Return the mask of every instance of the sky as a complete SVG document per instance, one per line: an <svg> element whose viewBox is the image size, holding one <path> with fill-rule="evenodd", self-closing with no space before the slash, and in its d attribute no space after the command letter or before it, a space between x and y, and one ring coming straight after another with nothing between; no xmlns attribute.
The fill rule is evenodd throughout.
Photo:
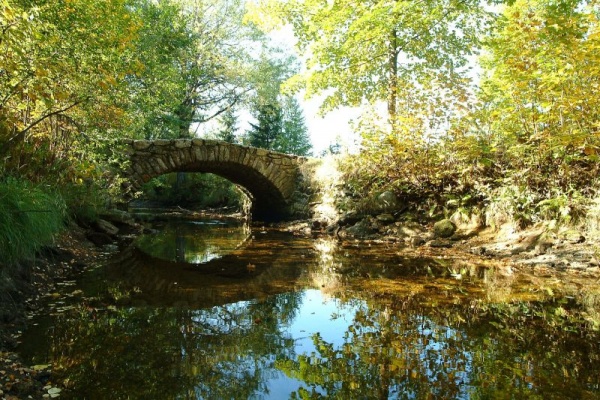
<svg viewBox="0 0 600 400"><path fill-rule="evenodd" d="M313 154L318 155L329 148L330 145L337 144L348 147L352 147L355 140L355 136L352 132L350 121L357 118L360 114L359 108L341 107L322 116L320 115L319 110L325 96L323 96L306 99L302 93L296 95L303 109L309 134L313 145ZM272 32L268 35L274 45L282 47L295 54L303 61L294 48L296 41L291 27L287 26Z"/></svg>
<svg viewBox="0 0 600 400"><path fill-rule="evenodd" d="M307 127L313 146L313 153L317 155L328 149L331 144L339 144L343 146L352 148L355 138L350 123L352 119L356 119L360 114L360 110L355 108L343 107L330 112L323 116L319 115L319 108L323 99L317 98L306 100L298 96L303 109Z"/></svg>

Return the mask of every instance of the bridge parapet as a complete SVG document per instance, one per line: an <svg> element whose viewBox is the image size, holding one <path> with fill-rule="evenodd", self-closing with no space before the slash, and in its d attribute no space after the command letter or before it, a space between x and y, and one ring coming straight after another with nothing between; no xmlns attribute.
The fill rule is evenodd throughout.
<svg viewBox="0 0 600 400"><path fill-rule="evenodd" d="M255 219L274 220L305 217L309 207L300 203L308 200L300 166L308 159L262 149L213 140L199 139L176 139L174 140L144 140L130 141L130 168L128 175L131 186L138 191L145 182L155 177L172 172L190 172L213 173L245 188L252 198L252 214Z"/></svg>

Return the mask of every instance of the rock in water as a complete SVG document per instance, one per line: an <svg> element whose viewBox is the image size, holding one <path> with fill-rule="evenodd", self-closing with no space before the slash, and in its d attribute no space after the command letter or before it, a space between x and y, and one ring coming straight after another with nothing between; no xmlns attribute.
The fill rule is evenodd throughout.
<svg viewBox="0 0 600 400"><path fill-rule="evenodd" d="M456 227L453 222L448 219L444 219L435 223L433 229L434 229L434 233L436 237L445 238L451 237L456 231Z"/></svg>
<svg viewBox="0 0 600 400"><path fill-rule="evenodd" d="M385 191L376 197L375 202L377 209L384 211L393 211L399 209L400 203L398 199L394 193L390 191Z"/></svg>

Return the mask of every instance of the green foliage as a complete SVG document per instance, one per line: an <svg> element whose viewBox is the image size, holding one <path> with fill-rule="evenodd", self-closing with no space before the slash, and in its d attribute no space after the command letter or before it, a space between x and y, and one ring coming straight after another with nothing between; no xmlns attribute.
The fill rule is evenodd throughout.
<svg viewBox="0 0 600 400"><path fill-rule="evenodd" d="M485 199L485 192L491 180L489 170L483 160L475 156L461 158L453 141L447 140L429 141L417 134L413 134L407 126L404 135L393 134L384 126L378 125L376 121L363 120L359 126L363 136L363 146L359 154L348 156L342 159L341 165L345 175L343 179L348 193L353 197L359 199L359 204L365 211L369 211L373 197L379 193L390 190L396 193L402 203L426 216L432 217L445 214L460 207L468 207L479 203Z"/></svg>
<svg viewBox="0 0 600 400"><path fill-rule="evenodd" d="M225 110L242 101L253 85L256 61L250 50L262 48L263 35L252 25L243 22L244 6L241 0L198 1L180 0L163 0L158 2L144 2L140 8L145 24L141 31L138 46L138 56L145 69L133 79L131 105L136 112L145 138L189 137L192 124L203 123L219 115Z"/></svg>
<svg viewBox="0 0 600 400"><path fill-rule="evenodd" d="M539 1L518 1L506 9L486 44L489 55L482 61L485 72L479 95L480 103L470 119L477 122L475 133L487 136L490 144L502 156L497 160L518 185L523 184L545 197L556 187L567 193L569 188L582 189L597 175L599 137L598 122L599 118L596 91L600 83L599 55L600 41L598 16L594 9L574 1Z"/></svg>
<svg viewBox="0 0 600 400"><path fill-rule="evenodd" d="M358 106L365 102L372 104L386 100L392 124L402 109L410 110L423 98L422 93L432 94L439 93L440 86L448 96L453 96L455 88L464 86L467 59L478 41L478 33L487 20L487 14L479 1L421 1L417 2L364 0L318 1L300 1L261 0L253 4L250 17L266 29L272 29L290 23L298 42L298 47L307 57L306 72L288 82L289 86L306 88L308 96L324 94L326 98L323 106L326 111L342 105ZM437 88L429 86L437 83Z"/></svg>
<svg viewBox="0 0 600 400"><path fill-rule="evenodd" d="M211 174L185 174L185 178L178 183L177 174L173 173L153 179L143 187L144 199L152 201L157 201L167 205L175 205L201 207L241 207L241 194L234 184L218 176Z"/></svg>
<svg viewBox="0 0 600 400"><path fill-rule="evenodd" d="M247 133L248 141L251 146L268 149L274 149L276 139L282 134L282 113L279 104L266 104L257 106L257 123L250 123L251 127L250 131Z"/></svg>
<svg viewBox="0 0 600 400"><path fill-rule="evenodd" d="M281 152L301 156L309 156L311 153L312 145L301 106L296 98L292 96L286 96L283 101L282 108L282 133L275 139L274 149Z"/></svg>
<svg viewBox="0 0 600 400"><path fill-rule="evenodd" d="M12 178L5 178L0 181L0 252L2 256L2 263L6 266L14 265L19 261L32 256L43 246L51 243L54 237L64 226L66 215L66 205L62 197L43 185L35 185L25 181Z"/></svg>
<svg viewBox="0 0 600 400"><path fill-rule="evenodd" d="M105 190L94 183L88 182L80 184L69 184L61 187L60 192L67 206L69 218L81 225L88 225L98 219L98 214L102 211L108 208L109 198Z"/></svg>
<svg viewBox="0 0 600 400"><path fill-rule="evenodd" d="M230 108L223 113L219 120L220 126L219 130L215 134L216 139L224 141L230 143L235 143L237 139L238 121L238 117L234 109Z"/></svg>
<svg viewBox="0 0 600 400"><path fill-rule="evenodd" d="M129 7L132 3L127 0L112 0L101 3L87 0L73 0L66 6L56 1L43 1L33 5L26 1L4 1L1 4L3 14L0 41L0 50L4 56L0 61L0 103L4 128L0 140L5 153L31 139L70 131L76 124L114 126L122 122L122 111L117 102L126 75L135 72L136 66L130 53L139 24ZM52 118L59 115L65 117L60 127L52 127Z"/></svg>

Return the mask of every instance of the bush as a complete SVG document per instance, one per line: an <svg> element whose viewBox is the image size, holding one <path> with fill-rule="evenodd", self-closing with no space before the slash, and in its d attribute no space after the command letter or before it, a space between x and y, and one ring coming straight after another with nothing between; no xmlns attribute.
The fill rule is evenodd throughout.
<svg viewBox="0 0 600 400"><path fill-rule="evenodd" d="M107 208L109 202L109 198L106 190L102 190L97 184L93 183L87 184L69 184L61 188L60 192L67 206L69 218L75 221L80 225L85 226L98 219L99 212Z"/></svg>
<svg viewBox="0 0 600 400"><path fill-rule="evenodd" d="M211 174L186 173L183 180L177 182L177 173L171 173L159 177L152 180L145 185L143 189L145 199L162 203L166 205L172 205L193 206L202 208L231 206L240 207L241 201L241 194L234 184L227 180L218 176Z"/></svg>

